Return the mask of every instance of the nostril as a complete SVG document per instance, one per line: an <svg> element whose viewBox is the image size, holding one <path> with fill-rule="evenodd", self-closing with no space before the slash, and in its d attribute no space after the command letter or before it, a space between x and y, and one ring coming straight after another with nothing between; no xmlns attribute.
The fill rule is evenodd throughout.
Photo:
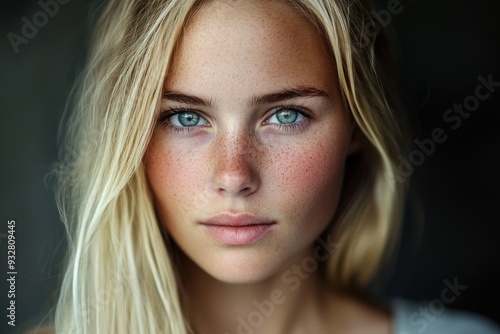
<svg viewBox="0 0 500 334"><path fill-rule="evenodd" d="M249 194L254 191L253 190L252 186L247 186L238 188L234 187L229 187L219 186L217 190L219 193L224 194L224 193L231 194L236 194L245 195Z"/></svg>
<svg viewBox="0 0 500 334"><path fill-rule="evenodd" d="M239 189L238 192L243 192L241 193L247 192L251 190L251 187L246 187ZM225 192L229 190L225 187L219 187L218 191L221 192Z"/></svg>

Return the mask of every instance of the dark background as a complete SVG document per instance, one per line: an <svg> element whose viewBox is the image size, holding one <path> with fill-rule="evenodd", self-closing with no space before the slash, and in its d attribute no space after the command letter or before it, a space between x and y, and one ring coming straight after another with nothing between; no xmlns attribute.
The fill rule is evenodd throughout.
<svg viewBox="0 0 500 334"><path fill-rule="evenodd" d="M443 114L456 103L461 104L469 96L474 95L479 76L486 78L491 74L494 81L500 82L500 2L493 0L401 0L402 11L392 15L386 29L395 34L396 50L399 57L398 75L405 100L414 119L412 123L415 133L411 138L422 140L429 138L433 129L442 128L449 138L443 143L437 144L435 150L413 174L412 188L419 190L424 216L424 225L418 225L407 219L399 252L394 270L382 291L386 296L420 300L440 299L445 278L453 282L455 277L468 288L448 307L475 311L500 322L500 260L500 161L499 157L500 141L500 87L454 131L443 119ZM64 229L59 218L50 181L43 181L56 158L57 148L57 129L71 85L83 66L92 13L96 11L99 2L75 0L60 6L57 13L15 53L7 36L10 31L20 35L24 16L33 23L33 16L42 9L37 1L2 1L0 33L1 92L0 197L0 285L1 333L13 332L4 314L7 303L6 267L7 245L6 233L8 219L16 219L16 330L29 327L47 313L54 302L59 278L59 267L64 251ZM389 0L376 1L379 9L388 9ZM415 247L420 235L420 246Z"/></svg>

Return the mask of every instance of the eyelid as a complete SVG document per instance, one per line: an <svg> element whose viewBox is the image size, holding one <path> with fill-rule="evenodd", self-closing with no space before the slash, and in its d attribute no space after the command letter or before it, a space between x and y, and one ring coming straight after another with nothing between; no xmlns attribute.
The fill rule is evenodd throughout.
<svg viewBox="0 0 500 334"><path fill-rule="evenodd" d="M162 110L160 112L158 116L158 122L167 122L169 118L175 115L182 113L193 113L198 115L203 119L209 123L208 117L202 112L198 110L194 109L190 107L173 107L175 108L170 108Z"/></svg>

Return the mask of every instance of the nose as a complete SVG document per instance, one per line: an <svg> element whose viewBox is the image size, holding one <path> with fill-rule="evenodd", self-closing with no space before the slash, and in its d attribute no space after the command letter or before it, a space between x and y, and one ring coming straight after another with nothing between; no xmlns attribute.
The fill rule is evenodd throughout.
<svg viewBox="0 0 500 334"><path fill-rule="evenodd" d="M221 138L216 145L215 152L215 170L213 176L213 184L216 191L223 196L247 196L257 191L260 185L260 179L256 162L257 153L251 138L247 135L229 135L225 138Z"/></svg>

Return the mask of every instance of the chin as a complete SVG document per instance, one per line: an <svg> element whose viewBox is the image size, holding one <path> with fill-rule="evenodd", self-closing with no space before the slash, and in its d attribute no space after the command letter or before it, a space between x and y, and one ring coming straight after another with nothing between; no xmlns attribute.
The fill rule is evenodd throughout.
<svg viewBox="0 0 500 334"><path fill-rule="evenodd" d="M212 272L208 272L208 274L218 281L222 282L222 283L238 285L241 284L253 284L262 282L268 279L274 275L271 273L259 271L252 271L240 270L242 271L227 269L229 270L220 270Z"/></svg>
<svg viewBox="0 0 500 334"><path fill-rule="evenodd" d="M267 254L244 254L246 251L238 251L232 250L227 254L216 256L213 262L204 261L198 264L199 267L216 280L229 284L250 284L264 281L278 274L282 269L283 265L276 257L272 257Z"/></svg>

